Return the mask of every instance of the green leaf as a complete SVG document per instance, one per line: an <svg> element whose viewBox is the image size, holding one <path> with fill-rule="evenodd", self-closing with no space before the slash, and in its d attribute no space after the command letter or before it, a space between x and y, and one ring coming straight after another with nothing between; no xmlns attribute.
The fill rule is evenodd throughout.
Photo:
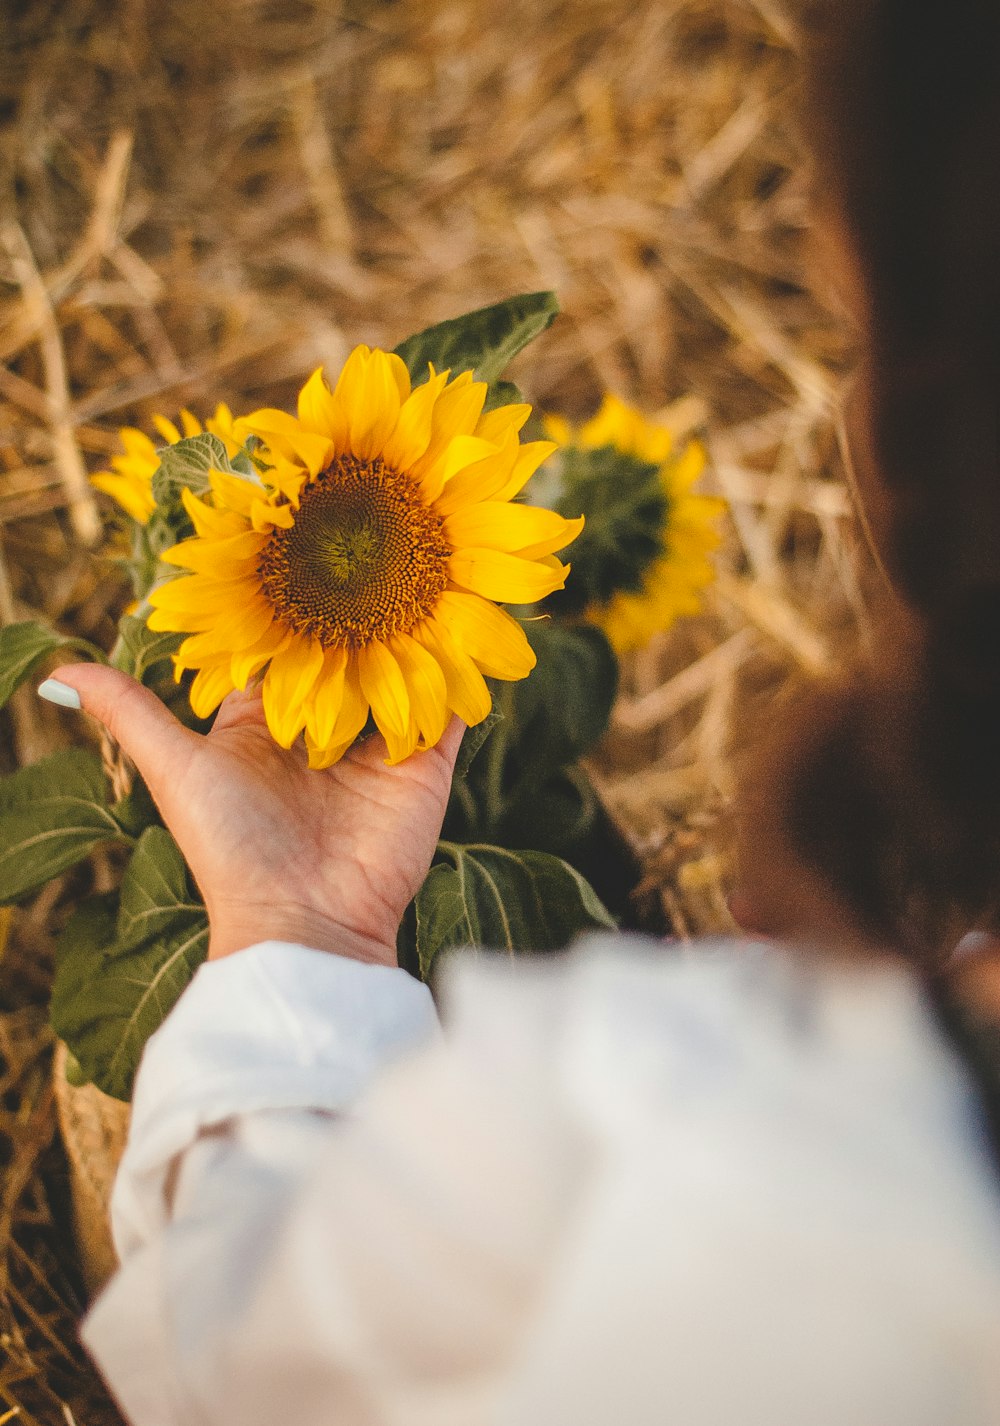
<svg viewBox="0 0 1000 1426"><path fill-rule="evenodd" d="M489 411L501 406L524 404L525 399L519 387L510 381L501 380L490 383L483 411Z"/></svg>
<svg viewBox="0 0 1000 1426"><path fill-rule="evenodd" d="M0 709L4 706L18 687L29 678L36 667L47 655L58 649L66 649L81 653L87 657L99 662L105 662L105 655L99 648L85 640L64 636L38 622L27 621L8 625L0 629Z"/></svg>
<svg viewBox="0 0 1000 1426"><path fill-rule="evenodd" d="M50 1020L57 1034L63 1035L62 1026L72 1024L73 1008L88 991L96 969L114 940L118 906L117 892L90 896L77 908L56 940L56 964L50 1006ZM67 1076L73 1084L85 1083L88 1079L71 1048Z"/></svg>
<svg viewBox="0 0 1000 1426"><path fill-rule="evenodd" d="M547 619L525 621L522 627L537 657L537 664L528 677L512 685L512 711L507 725L517 742L522 764L548 771L575 761L597 743L607 727L618 689L619 668L617 659L604 633L592 625L566 625Z"/></svg>
<svg viewBox="0 0 1000 1426"><path fill-rule="evenodd" d="M52 1001L52 1025L78 1061L80 1072L106 1093L120 1099L130 1099L135 1072L147 1039L159 1027L207 954L208 919L193 890L184 860L168 832L153 826L143 834L124 875L116 921L112 930L106 916L98 925L95 911L84 927L72 920L57 947L57 972Z"/></svg>
<svg viewBox="0 0 1000 1426"><path fill-rule="evenodd" d="M142 681L147 673L158 664L168 659L178 648L186 636L182 633L152 631L142 616L124 615L119 622L119 638L112 659L113 665Z"/></svg>
<svg viewBox="0 0 1000 1426"><path fill-rule="evenodd" d="M0 781L0 904L18 901L86 856L94 847L105 841L126 839L107 803L106 782L99 758L87 750L73 749L56 753Z"/></svg>
<svg viewBox="0 0 1000 1426"><path fill-rule="evenodd" d="M515 296L502 302L432 326L402 342L395 350L405 363L414 383L422 383L428 377L428 363L433 362L437 370L450 369L454 375L471 370L481 382L495 383L514 356L551 324L559 310L558 300L553 292L539 292ZM491 392L487 405L503 404L510 396L498 399ZM508 392L517 390L506 383Z"/></svg>
<svg viewBox="0 0 1000 1426"><path fill-rule="evenodd" d="M438 954L464 946L501 950L510 954L561 949L587 929L614 927L614 921L584 878L563 860L536 851L514 851L480 844L466 845L441 842L437 851L452 864L435 864L416 899L417 943L421 973L426 978Z"/></svg>
<svg viewBox="0 0 1000 1426"><path fill-rule="evenodd" d="M220 438L209 432L204 432L167 446L159 452L160 464L152 479L152 493L158 505L167 506L179 500L181 490L186 487L197 495L204 495L210 488L209 471L216 470L258 484L257 478L247 468L249 461L241 461L239 466L231 462L225 445Z"/></svg>
<svg viewBox="0 0 1000 1426"><path fill-rule="evenodd" d="M498 824L490 828L489 839L505 845L530 847L566 859L588 880L606 907L625 924L635 925L639 908L632 895L642 880L643 866L622 831L604 807L583 767L577 765L558 770L546 778L524 780L504 804Z"/></svg>
<svg viewBox="0 0 1000 1426"><path fill-rule="evenodd" d="M486 679L493 698L490 711L482 722L468 729L464 735L457 758L454 777L459 780L463 780L468 776L470 768L486 741L499 723L503 722L504 714L498 700L498 681Z"/></svg>

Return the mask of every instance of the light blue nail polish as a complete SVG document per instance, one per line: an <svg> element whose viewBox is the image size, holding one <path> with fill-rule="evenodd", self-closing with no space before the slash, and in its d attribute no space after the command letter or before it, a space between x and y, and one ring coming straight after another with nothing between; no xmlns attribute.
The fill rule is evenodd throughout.
<svg viewBox="0 0 1000 1426"><path fill-rule="evenodd" d="M81 709L81 701L78 692L66 684L52 678L48 678L41 683L36 691L39 697L58 705L76 710Z"/></svg>

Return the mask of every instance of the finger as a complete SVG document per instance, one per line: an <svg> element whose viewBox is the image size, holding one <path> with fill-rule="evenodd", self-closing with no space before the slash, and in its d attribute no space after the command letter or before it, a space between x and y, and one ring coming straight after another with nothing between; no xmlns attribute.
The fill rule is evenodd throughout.
<svg viewBox="0 0 1000 1426"><path fill-rule="evenodd" d="M438 746L441 753L453 772L463 737L468 727L457 714L453 715L440 740Z"/></svg>
<svg viewBox="0 0 1000 1426"><path fill-rule="evenodd" d="M53 679L77 692L84 710L102 724L133 761L155 800L163 807L164 794L169 802L169 785L176 781L201 741L197 734L185 728L152 692L121 671L97 664L77 664L56 669Z"/></svg>
<svg viewBox="0 0 1000 1426"><path fill-rule="evenodd" d="M233 727L259 726L266 729L266 721L263 709L260 687L248 687L245 691L237 690L227 695L220 706L213 725L213 731L219 731Z"/></svg>

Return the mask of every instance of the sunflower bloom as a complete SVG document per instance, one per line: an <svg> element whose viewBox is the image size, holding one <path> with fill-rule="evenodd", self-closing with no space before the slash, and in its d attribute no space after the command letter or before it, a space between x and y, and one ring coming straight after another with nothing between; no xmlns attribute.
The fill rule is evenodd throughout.
<svg viewBox="0 0 1000 1426"><path fill-rule="evenodd" d="M265 409L236 422L236 433L263 441L255 454L265 472L260 481L211 473L211 503L183 492L196 534L165 553L165 560L191 572L154 590L150 628L190 633L176 656L177 671L197 669L189 697L196 714L207 717L228 693L261 674L265 718L277 743L288 748L303 733L311 767L326 767L341 758L371 717L386 740L392 764L438 742L453 711L471 726L483 720L492 705L484 675L512 681L528 675L536 660L519 624L493 602L532 603L563 586L568 570L554 555L576 537L584 522L512 501L554 446L545 441L521 445L519 433L531 410L522 404L484 412L487 387L466 374L435 373L415 389L400 358L362 345L352 352L332 392L317 369L299 395L297 416Z"/></svg>
<svg viewBox="0 0 1000 1426"><path fill-rule="evenodd" d="M711 555L721 540L716 525L725 503L692 491L705 465L704 448L693 439L677 448L670 431L610 394L594 417L576 430L558 416L547 419L547 431L562 445L562 493L556 508L583 511L589 523L574 552L576 570L572 592L560 597L563 612L581 615L602 628L619 654L639 647L680 618L699 611L702 592L715 576Z"/></svg>
<svg viewBox="0 0 1000 1426"><path fill-rule="evenodd" d="M152 480L160 464L158 450L149 436L137 428L126 427L119 430L119 437L125 449L124 454L114 457L111 462L112 469L91 475L91 482L96 488L112 497L138 524L147 524L155 508L152 492ZM230 456L237 454L241 443L233 438L233 418L228 406L220 402L213 417L207 420L204 425L188 410L182 410L179 415L181 429L168 419L158 414L152 416L153 423L166 444L175 444L184 438L202 434L204 429L222 439Z"/></svg>

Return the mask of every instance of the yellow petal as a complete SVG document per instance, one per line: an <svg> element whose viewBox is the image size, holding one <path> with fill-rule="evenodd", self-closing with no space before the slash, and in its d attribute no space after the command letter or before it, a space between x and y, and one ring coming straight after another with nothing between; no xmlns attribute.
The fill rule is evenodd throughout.
<svg viewBox="0 0 1000 1426"><path fill-rule="evenodd" d="M370 704L372 715L387 744L392 762L401 761L413 751L417 738L411 734L410 703L406 685L401 668L392 654L385 645L374 642L359 650L357 657L361 692Z"/></svg>
<svg viewBox="0 0 1000 1426"><path fill-rule="evenodd" d="M249 518L254 500L261 497L263 490L261 486L250 480L246 480L214 470L209 470L209 482L217 507L233 510Z"/></svg>
<svg viewBox="0 0 1000 1426"><path fill-rule="evenodd" d="M263 682L262 691L263 708L268 726L276 742L284 748L290 748L305 724L303 705L309 695L323 664L323 648L316 640L301 636L272 658Z"/></svg>
<svg viewBox="0 0 1000 1426"><path fill-rule="evenodd" d="M536 544L523 547L517 551L520 557L528 559L541 559L565 548L577 538L584 528L585 516L580 516L575 519L566 519L565 524L566 529L563 534L553 534L549 538L540 540Z"/></svg>
<svg viewBox="0 0 1000 1426"><path fill-rule="evenodd" d="M346 421L342 410L336 401L325 380L322 366L314 371L299 394L297 407L299 419L308 430L330 439L338 450L343 447L347 433Z"/></svg>
<svg viewBox="0 0 1000 1426"><path fill-rule="evenodd" d="M477 547L467 547L453 551L449 559L449 575L456 585L488 600L518 604L533 603L557 589L564 587L567 569L557 561L551 565L545 561L532 561L501 551Z"/></svg>
<svg viewBox="0 0 1000 1426"><path fill-rule="evenodd" d="M304 466L313 478L330 463L334 453L334 445L331 438L306 429L297 419L286 413L272 408L264 408L235 423L234 430L245 439L246 434L256 435L263 441L268 451Z"/></svg>
<svg viewBox="0 0 1000 1426"><path fill-rule="evenodd" d="M338 454L348 451L362 459L372 459L381 454L397 422L402 402L409 393L409 377L405 365L399 357L363 345L354 349L344 366L334 392L334 397L346 423L346 444L342 450L338 444Z"/></svg>
<svg viewBox="0 0 1000 1426"><path fill-rule="evenodd" d="M479 437L460 435L455 437L447 447L443 448L437 460L428 466L423 466L420 478L424 498L431 503L437 501L443 491L447 491L455 479L484 482L502 469L505 480L515 455Z"/></svg>
<svg viewBox="0 0 1000 1426"><path fill-rule="evenodd" d="M534 442L522 447L518 443L516 437L512 437L500 456L491 461L482 461L457 474L450 480L434 503L437 513L445 515L484 501L508 501L520 491L543 460L556 449L551 442Z"/></svg>
<svg viewBox="0 0 1000 1426"><path fill-rule="evenodd" d="M347 651L343 648L325 650L323 663L306 710L306 732L313 745L318 748L325 748L333 742L335 728L344 700L344 687L347 664Z"/></svg>
<svg viewBox="0 0 1000 1426"><path fill-rule="evenodd" d="M181 493L184 506L193 523L197 535L203 537L226 537L246 532L246 520L242 515L232 510L218 509L207 504L191 492L187 487L183 487Z"/></svg>
<svg viewBox="0 0 1000 1426"><path fill-rule="evenodd" d="M547 437L558 445L571 445L576 443L570 423L560 415L546 415L543 421L543 426Z"/></svg>
<svg viewBox="0 0 1000 1426"><path fill-rule="evenodd" d="M133 462L140 461L152 471L159 465L159 458L155 445L145 433L135 428L126 427L120 430L119 436L126 450L127 456ZM179 439L178 432L175 437Z"/></svg>
<svg viewBox="0 0 1000 1426"><path fill-rule="evenodd" d="M426 451L411 472L421 480L443 456L451 442L457 435L474 435L486 399L487 387L485 383L473 381L471 372L465 372L446 385L435 404L432 436Z"/></svg>
<svg viewBox="0 0 1000 1426"><path fill-rule="evenodd" d="M506 502L483 502L463 509L448 517L444 522L445 534L454 550L470 545L518 553L527 558L551 553L563 548L576 538L583 526L583 519L569 520L551 510Z"/></svg>
<svg viewBox="0 0 1000 1426"><path fill-rule="evenodd" d="M180 413L180 418L182 423L183 433L185 437L192 437L201 434L203 429L200 421L187 409L182 409Z"/></svg>
<svg viewBox="0 0 1000 1426"><path fill-rule="evenodd" d="M435 630L443 626L451 640L476 662L481 671L488 676L509 680L523 678L535 665L536 657L521 627L509 614L477 596L454 591L445 591L440 597L433 620Z"/></svg>
<svg viewBox="0 0 1000 1426"><path fill-rule="evenodd" d="M690 441L676 461L669 463L664 470L664 484L669 494L687 493L704 470L707 460L705 449L699 441Z"/></svg>
<svg viewBox="0 0 1000 1426"><path fill-rule="evenodd" d="M187 626L161 622L159 616L175 616L200 615L208 619L217 617L219 612L225 613L232 605L234 597L242 597L231 581L220 581L206 575L183 575L158 585L148 596L153 609L149 617L149 627L153 629L183 628Z"/></svg>
<svg viewBox="0 0 1000 1426"><path fill-rule="evenodd" d="M186 667L196 667L219 655L228 655L254 645L273 626L273 613L265 601L259 599L235 609L222 619L215 617L209 627L187 639L178 651L177 658Z"/></svg>
<svg viewBox="0 0 1000 1426"><path fill-rule="evenodd" d="M181 440L181 433L175 424L161 415L153 413L152 420L154 425L159 433L168 444L175 444Z"/></svg>
<svg viewBox="0 0 1000 1426"><path fill-rule="evenodd" d="M326 768L338 761L353 744L367 722L369 713L369 703L361 691L356 658L349 657L343 687L343 700L330 743L325 747L318 746L311 737L307 727L305 736L310 768Z"/></svg>
<svg viewBox="0 0 1000 1426"><path fill-rule="evenodd" d="M230 664L230 669L233 682L237 689L244 690L252 678L261 671L271 658L288 648L297 636L285 630L274 622L256 642L246 649L233 653Z"/></svg>
<svg viewBox="0 0 1000 1426"><path fill-rule="evenodd" d="M229 693L233 691L233 685L226 663L221 663L217 665L200 669L193 680L189 695L190 704L195 715L200 718L206 718L210 716Z"/></svg>
<svg viewBox="0 0 1000 1426"><path fill-rule="evenodd" d="M97 489L115 499L130 516L140 524L146 524L156 507L149 484L132 476L118 475L107 471L96 473L90 477L91 484Z"/></svg>
<svg viewBox="0 0 1000 1426"><path fill-rule="evenodd" d="M234 437L234 419L230 409L226 403L220 402L217 406L214 416L206 421L205 425L207 430L221 439L226 447L228 453L231 457L238 452L243 442Z"/></svg>
<svg viewBox="0 0 1000 1426"><path fill-rule="evenodd" d="M492 706L490 691L473 659L461 648L443 620L431 616L414 627L410 635L431 653L440 666L445 678L448 706L470 727L480 723L488 714Z"/></svg>
<svg viewBox="0 0 1000 1426"><path fill-rule="evenodd" d="M162 553L161 559L167 563L212 575L217 578L225 576L235 578L253 572L260 553L268 538L251 530L243 533L218 539L190 538Z"/></svg>
<svg viewBox="0 0 1000 1426"><path fill-rule="evenodd" d="M435 405L447 379L447 373L432 375L428 381L414 389L402 405L397 422L383 449L383 459L388 466L407 473L424 456L431 439Z"/></svg>
<svg viewBox="0 0 1000 1426"><path fill-rule="evenodd" d="M553 442L547 441L528 442L521 447L509 480L497 493L494 498L500 500L511 500L520 492L537 469L557 448Z"/></svg>
<svg viewBox="0 0 1000 1426"><path fill-rule="evenodd" d="M411 719L415 722L421 738L427 748L436 745L444 732L449 716L446 679L440 664L427 649L408 635L398 634L390 640L389 646L401 669L408 692Z"/></svg>
<svg viewBox="0 0 1000 1426"><path fill-rule="evenodd" d="M483 414L478 422L475 434L499 445L504 444L509 437L518 433L526 423L531 413L531 406L525 402L498 407Z"/></svg>
<svg viewBox="0 0 1000 1426"><path fill-rule="evenodd" d="M276 528L290 529L295 523L295 513L289 504L273 504L264 499L256 499L252 502L250 519L252 528L259 533L269 533Z"/></svg>

